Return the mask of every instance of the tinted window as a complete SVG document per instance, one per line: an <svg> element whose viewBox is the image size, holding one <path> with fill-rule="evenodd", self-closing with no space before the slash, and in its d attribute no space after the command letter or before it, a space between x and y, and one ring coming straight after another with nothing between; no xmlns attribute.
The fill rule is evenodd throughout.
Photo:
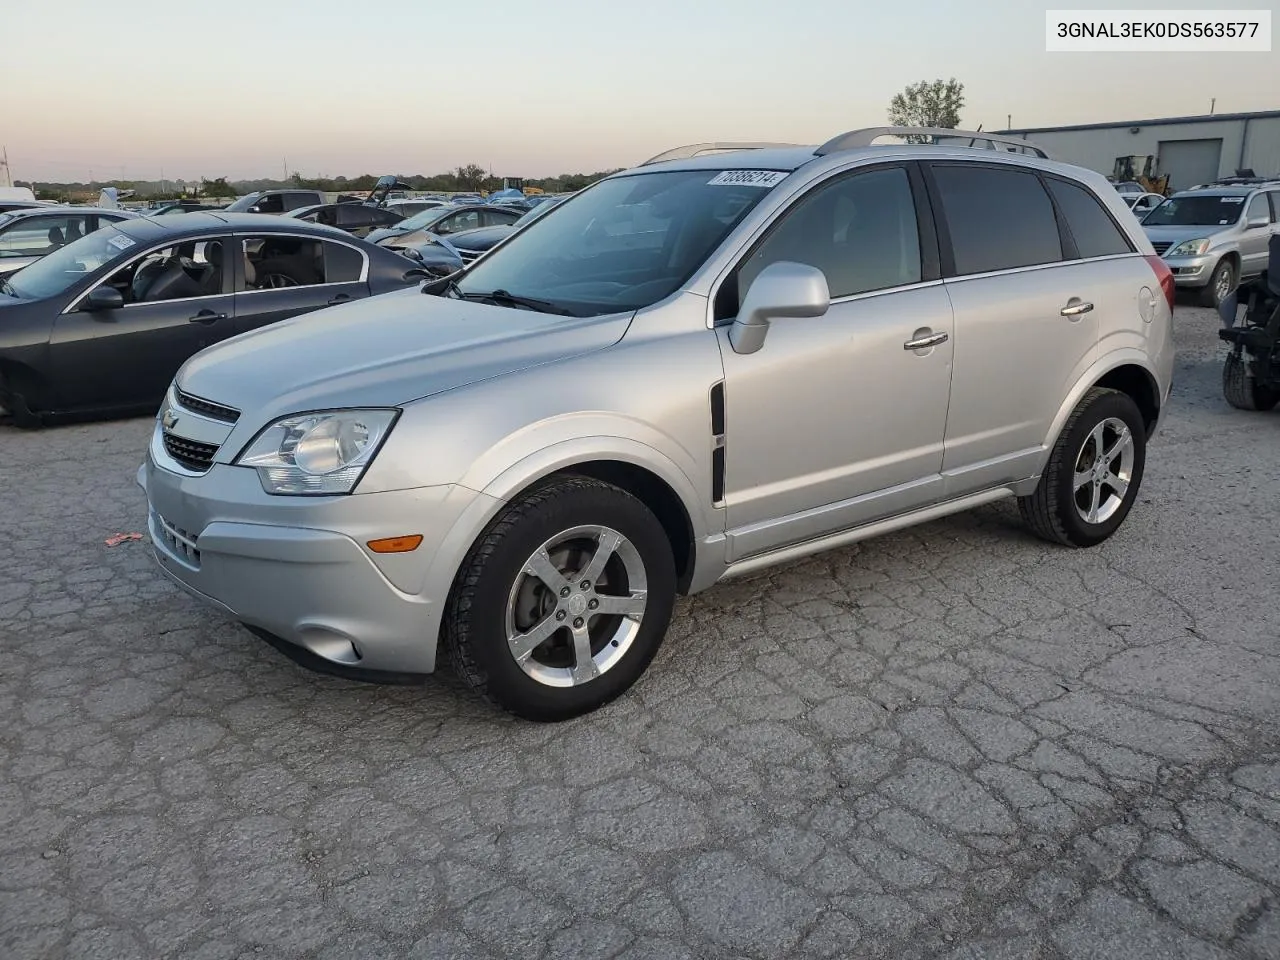
<svg viewBox="0 0 1280 960"><path fill-rule="evenodd" d="M285 196L285 209L290 210L297 209L323 202L323 199L314 193L290 193Z"/></svg>
<svg viewBox="0 0 1280 960"><path fill-rule="evenodd" d="M1271 191L1266 195L1269 197L1272 210L1272 219L1276 222L1280 222L1280 191Z"/></svg>
<svg viewBox="0 0 1280 960"><path fill-rule="evenodd" d="M1098 257L1132 252L1130 245L1120 230L1091 192L1081 186L1052 178L1048 178L1049 186L1075 242L1079 256L1083 258Z"/></svg>
<svg viewBox="0 0 1280 960"><path fill-rule="evenodd" d="M258 209L258 212L267 213L279 213L284 211L283 198L281 194L270 194L260 198L255 205Z"/></svg>
<svg viewBox="0 0 1280 960"><path fill-rule="evenodd" d="M826 275L831 297L836 298L921 281L920 248L914 202L907 173L899 167L847 176L812 191L796 203L752 255L739 268L737 287L741 298L763 267L778 261L796 261L816 266Z"/></svg>
<svg viewBox="0 0 1280 960"><path fill-rule="evenodd" d="M1246 216L1246 220L1252 220L1256 218L1263 218L1269 222L1271 219L1269 206L1265 194L1258 194L1250 202Z"/></svg>
<svg viewBox="0 0 1280 960"><path fill-rule="evenodd" d="M87 217L82 215L38 216L19 219L0 229L0 258L11 258L43 256L67 244L79 239L89 232Z"/></svg>
<svg viewBox="0 0 1280 960"><path fill-rule="evenodd" d="M954 254L956 273L963 275L1049 263L1062 259L1062 250L1052 203L1036 175L1028 172L967 165L934 165L933 170L940 193Z"/></svg>
<svg viewBox="0 0 1280 960"><path fill-rule="evenodd" d="M322 242L324 253L325 282L334 283L355 282L360 280L364 259L361 252L339 243Z"/></svg>

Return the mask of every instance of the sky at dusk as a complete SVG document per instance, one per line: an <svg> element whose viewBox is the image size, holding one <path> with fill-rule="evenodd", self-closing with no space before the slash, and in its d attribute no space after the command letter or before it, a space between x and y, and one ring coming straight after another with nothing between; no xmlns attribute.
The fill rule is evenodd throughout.
<svg viewBox="0 0 1280 960"><path fill-rule="evenodd" d="M1120 54L1045 53L1044 5L988 0L931 5L818 0L714 2L710 0L649 0L636 4L551 0L449 4L415 0L277 2L224 0L208 6L137 0L93 4L4 0L0 28L6 40L0 62L0 136L15 180L258 178L282 175L283 166L305 175L432 174L474 161L502 176L536 177L628 166L677 144L713 140L771 140L816 144L845 129L885 124L889 98L910 82L955 77L966 85L965 129L1047 125L1208 113L1212 97L1218 113L1280 108L1280 53ZM1165 3L1156 9L1237 9L1246 4Z"/></svg>

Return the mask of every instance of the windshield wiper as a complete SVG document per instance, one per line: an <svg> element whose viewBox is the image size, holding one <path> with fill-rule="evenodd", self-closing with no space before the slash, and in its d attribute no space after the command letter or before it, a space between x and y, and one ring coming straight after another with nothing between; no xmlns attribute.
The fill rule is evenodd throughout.
<svg viewBox="0 0 1280 960"><path fill-rule="evenodd" d="M4 279L0 279L0 292L15 298L20 298L20 296L8 281Z"/></svg>
<svg viewBox="0 0 1280 960"><path fill-rule="evenodd" d="M488 293L460 293L461 298L469 300L488 300L500 305L518 306L540 312L568 316L574 315L569 311L564 309L549 301L514 295L503 289L496 289Z"/></svg>

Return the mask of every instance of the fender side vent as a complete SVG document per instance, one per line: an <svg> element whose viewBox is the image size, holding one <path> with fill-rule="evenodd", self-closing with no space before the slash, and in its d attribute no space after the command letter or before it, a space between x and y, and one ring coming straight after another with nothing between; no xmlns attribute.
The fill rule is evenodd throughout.
<svg viewBox="0 0 1280 960"><path fill-rule="evenodd" d="M712 444L712 504L718 507L723 505L725 493L725 418L724 385L722 380L713 385L710 392L710 401Z"/></svg>

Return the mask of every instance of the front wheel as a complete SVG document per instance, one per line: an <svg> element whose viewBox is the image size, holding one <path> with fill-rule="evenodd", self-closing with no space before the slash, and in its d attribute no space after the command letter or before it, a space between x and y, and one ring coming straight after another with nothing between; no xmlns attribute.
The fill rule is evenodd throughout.
<svg viewBox="0 0 1280 960"><path fill-rule="evenodd" d="M1088 392L1071 414L1050 455L1049 461L1033 495L1019 499L1020 513L1033 532L1045 539L1065 545L1080 547L1094 546L1110 537L1122 524L1136 497L1144 474L1146 430L1140 411L1130 396L1114 389L1095 387Z"/></svg>
<svg viewBox="0 0 1280 960"><path fill-rule="evenodd" d="M1275 388L1260 384L1251 376L1244 358L1233 351L1225 358L1223 370L1223 392L1225 398L1233 408L1251 411L1269 411L1280 402L1280 391Z"/></svg>
<svg viewBox="0 0 1280 960"><path fill-rule="evenodd" d="M1235 270L1231 260L1224 258L1216 266L1207 285L1201 289L1199 297L1201 306L1217 308L1227 296L1235 287Z"/></svg>
<svg viewBox="0 0 1280 960"><path fill-rule="evenodd" d="M531 720L556 721L589 712L618 697L640 677L656 653L670 620L676 592L673 553L663 527L641 501L618 487L585 477L569 477L538 488L511 502L478 540L458 574L445 611L444 641L455 670L469 686L510 712Z"/></svg>

